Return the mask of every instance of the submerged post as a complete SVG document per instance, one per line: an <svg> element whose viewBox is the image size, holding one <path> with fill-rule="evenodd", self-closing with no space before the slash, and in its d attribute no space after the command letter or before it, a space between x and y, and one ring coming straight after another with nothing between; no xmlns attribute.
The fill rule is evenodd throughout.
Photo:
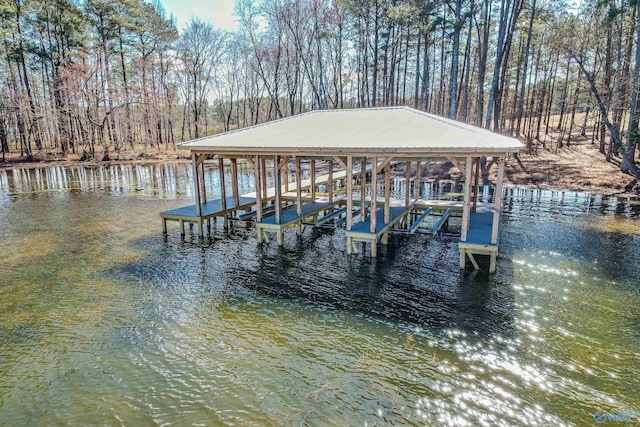
<svg viewBox="0 0 640 427"><path fill-rule="evenodd" d="M467 233L469 225L470 211L471 187L472 165L472 157L467 157L465 163L465 180L464 197L462 218L461 239L459 239L463 242L467 240Z"/></svg>
<svg viewBox="0 0 640 427"><path fill-rule="evenodd" d="M501 205L503 183L505 166L505 162L504 158L500 158L498 162L498 171L496 183L496 187L494 191L494 199L493 218L492 227L491 244L497 244Z"/></svg>
<svg viewBox="0 0 640 427"><path fill-rule="evenodd" d="M261 180L261 176L260 165L261 165L259 156L256 156L254 163L255 185L256 199L256 221L261 223L263 214L262 203ZM259 235L259 241L261 236Z"/></svg>

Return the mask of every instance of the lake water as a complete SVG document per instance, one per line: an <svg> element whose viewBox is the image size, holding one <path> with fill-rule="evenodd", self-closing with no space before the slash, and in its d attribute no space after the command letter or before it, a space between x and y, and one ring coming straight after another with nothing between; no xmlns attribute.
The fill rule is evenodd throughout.
<svg viewBox="0 0 640 427"><path fill-rule="evenodd" d="M459 270L457 242L395 235L375 260L346 254L344 231L307 230L301 240L287 232L284 247L257 245L254 228L237 223L227 236L221 224L201 242L193 232L181 240L176 222L163 237L158 211L192 203L189 165L166 164L161 165L0 170L0 425L151 425L381 425L385 424L468 425L594 425L594 412L640 411L640 206L617 198L575 193L506 189L500 254L496 275ZM241 191L250 191L253 185L251 172L241 167ZM209 195L216 194L217 170L207 169Z"/></svg>

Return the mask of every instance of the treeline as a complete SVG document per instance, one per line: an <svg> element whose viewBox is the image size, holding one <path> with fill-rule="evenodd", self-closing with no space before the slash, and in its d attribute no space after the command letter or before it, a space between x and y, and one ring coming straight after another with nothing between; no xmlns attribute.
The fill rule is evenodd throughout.
<svg viewBox="0 0 640 427"><path fill-rule="evenodd" d="M577 8L556 0L237 0L235 13L239 28L227 33L195 18L180 35L160 4L135 0L0 0L0 141L3 152L19 151L27 158L40 151L108 156L112 152L150 146L173 148L179 142L315 109L406 105L520 137L531 152L541 147L556 149L572 144L576 138L590 139L608 159L620 161L624 169L636 173L633 162L638 135L637 99L640 67L640 5L620 0L585 1Z"/></svg>

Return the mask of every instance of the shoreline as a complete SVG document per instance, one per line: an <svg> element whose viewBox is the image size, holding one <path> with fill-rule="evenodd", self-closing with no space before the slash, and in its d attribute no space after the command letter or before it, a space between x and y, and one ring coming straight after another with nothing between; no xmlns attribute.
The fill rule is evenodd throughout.
<svg viewBox="0 0 640 427"><path fill-rule="evenodd" d="M580 192L621 197L633 200L640 200L640 185L632 177L621 172L616 164L604 161L592 152L587 152L578 145L564 150L561 154L545 151L534 154L521 154L517 157L510 157L507 161L504 186L510 188L520 188L534 190ZM105 161L95 158L84 160L70 156L63 158L50 156L38 157L28 162L21 158L14 156L7 158L4 162L0 161L0 170L26 169L30 170L38 168L55 167L92 167L126 165L139 165L165 163L172 164L190 164L190 158L181 156L181 150L154 150L155 152L137 153L133 156ZM432 162L440 166L421 176L425 178L458 180L459 171L447 161ZM484 186L496 180L496 167L491 168L482 174L481 181ZM404 172L397 175L404 176Z"/></svg>

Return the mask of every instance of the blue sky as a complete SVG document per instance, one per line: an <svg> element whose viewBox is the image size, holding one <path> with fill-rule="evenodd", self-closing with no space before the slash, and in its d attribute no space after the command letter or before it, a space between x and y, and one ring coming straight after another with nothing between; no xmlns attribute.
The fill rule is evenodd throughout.
<svg viewBox="0 0 640 427"><path fill-rule="evenodd" d="M177 21L176 25L180 32L189 23L192 18L196 17L206 22L212 23L214 27L228 30L232 30L236 28L236 24L233 16L233 12L235 0L159 0L164 7L168 15L173 14Z"/></svg>

